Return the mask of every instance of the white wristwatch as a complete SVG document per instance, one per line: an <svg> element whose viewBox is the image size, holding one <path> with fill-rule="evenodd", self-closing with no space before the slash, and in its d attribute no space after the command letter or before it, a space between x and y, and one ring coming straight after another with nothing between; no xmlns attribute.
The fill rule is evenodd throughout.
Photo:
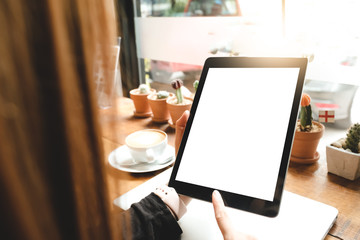
<svg viewBox="0 0 360 240"><path fill-rule="evenodd" d="M159 187L157 187L154 192L157 196L159 196L162 200L170 209L176 216L178 221L185 213L186 213L187 209L185 204L181 199L174 188L171 188L165 185Z"/></svg>

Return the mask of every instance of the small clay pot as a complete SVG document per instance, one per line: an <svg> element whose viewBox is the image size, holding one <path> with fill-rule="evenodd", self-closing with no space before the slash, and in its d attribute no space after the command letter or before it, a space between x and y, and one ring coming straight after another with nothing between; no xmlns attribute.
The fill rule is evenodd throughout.
<svg viewBox="0 0 360 240"><path fill-rule="evenodd" d="M326 154L327 166L328 172L332 173L350 180L355 180L360 177L360 154L351 152L346 150L341 147L340 148L336 147L332 144L326 146Z"/></svg>
<svg viewBox="0 0 360 240"><path fill-rule="evenodd" d="M192 104L192 100L189 98L184 98L184 102L181 104L177 104L177 98L175 97L168 97L166 103L167 101L167 107L170 114L171 118L169 121L169 125L173 128L175 128L176 121L179 119L186 110L190 110Z"/></svg>
<svg viewBox="0 0 360 240"><path fill-rule="evenodd" d="M130 91L130 96L133 101L135 108L134 115L138 117L149 117L153 114L152 113L150 106L148 102L147 96L150 94L154 93L157 91L154 89L150 89L150 93L142 94L139 91L139 89L134 89Z"/></svg>
<svg viewBox="0 0 360 240"><path fill-rule="evenodd" d="M153 93L147 96L148 100L149 103L153 114L152 119L155 122L163 123L164 122L168 122L168 121L170 118L170 114L167 107L167 103L166 102L167 98L158 99L156 93ZM168 98L174 97L174 95L173 93L169 93L169 97Z"/></svg>
<svg viewBox="0 0 360 240"><path fill-rule="evenodd" d="M305 164L310 164L314 163L319 160L320 156L318 152L316 151L317 149L318 144L320 140L323 135L324 131L325 128L323 124L313 121L313 125L317 125L320 129L320 131L314 132L307 132L295 131L295 134L292 149L290 160L291 162L295 162Z"/></svg>

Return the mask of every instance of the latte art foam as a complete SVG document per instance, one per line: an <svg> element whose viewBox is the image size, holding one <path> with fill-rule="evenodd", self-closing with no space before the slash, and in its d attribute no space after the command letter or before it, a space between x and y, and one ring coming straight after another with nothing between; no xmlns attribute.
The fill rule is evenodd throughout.
<svg viewBox="0 0 360 240"><path fill-rule="evenodd" d="M128 136L128 138L126 140L127 144L133 147L146 148L156 145L160 143L164 140L166 136L160 132L154 131L138 131L140 132L136 132Z"/></svg>

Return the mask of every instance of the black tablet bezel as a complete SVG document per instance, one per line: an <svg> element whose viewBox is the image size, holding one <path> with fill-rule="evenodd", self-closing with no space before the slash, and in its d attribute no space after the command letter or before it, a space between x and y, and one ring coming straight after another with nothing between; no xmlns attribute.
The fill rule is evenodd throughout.
<svg viewBox="0 0 360 240"><path fill-rule="evenodd" d="M175 188L179 194L186 195L195 198L211 202L211 197L212 193L215 189L175 180L186 144L199 101L206 79L209 68L274 68L278 67L280 68L295 67L300 69L292 106L286 137L284 145L280 167L274 195L273 201L269 201L225 191L217 189L221 194L227 206L266 216L270 217L274 217L278 215L286 175L288 167L289 161L298 113L304 82L307 63L307 58L276 58L244 57L213 57L206 60L203 68L198 87L190 112L190 114L179 149L169 183L169 186Z"/></svg>

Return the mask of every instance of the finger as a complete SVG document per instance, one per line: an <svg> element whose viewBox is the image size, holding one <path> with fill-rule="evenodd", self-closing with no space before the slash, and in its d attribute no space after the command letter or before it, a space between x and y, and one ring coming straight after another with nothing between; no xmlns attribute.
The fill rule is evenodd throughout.
<svg viewBox="0 0 360 240"><path fill-rule="evenodd" d="M182 115L176 122L176 127L175 140L175 144L176 156L181 142L181 141L185 128L187 122L189 117L189 112L187 109Z"/></svg>
<svg viewBox="0 0 360 240"><path fill-rule="evenodd" d="M222 198L220 194L217 190L215 190L212 195L212 199L214 210L216 220L221 232L225 239L230 236L233 232L231 222L226 212L225 206Z"/></svg>

